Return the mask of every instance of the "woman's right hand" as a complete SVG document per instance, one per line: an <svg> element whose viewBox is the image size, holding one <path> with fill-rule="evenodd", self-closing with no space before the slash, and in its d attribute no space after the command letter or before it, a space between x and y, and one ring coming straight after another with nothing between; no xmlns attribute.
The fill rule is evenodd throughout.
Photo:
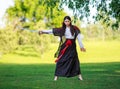
<svg viewBox="0 0 120 89"><path fill-rule="evenodd" d="M39 36L40 35L44 33L41 31L38 32Z"/></svg>

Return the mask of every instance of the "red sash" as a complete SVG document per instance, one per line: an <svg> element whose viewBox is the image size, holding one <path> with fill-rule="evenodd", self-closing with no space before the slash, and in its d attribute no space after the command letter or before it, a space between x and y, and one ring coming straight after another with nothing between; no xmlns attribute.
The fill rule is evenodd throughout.
<svg viewBox="0 0 120 89"><path fill-rule="evenodd" d="M60 55L58 57L55 61L56 62L58 62L65 52L68 47L72 45L72 41L69 39L68 39L65 44L64 50L63 48L60 52Z"/></svg>

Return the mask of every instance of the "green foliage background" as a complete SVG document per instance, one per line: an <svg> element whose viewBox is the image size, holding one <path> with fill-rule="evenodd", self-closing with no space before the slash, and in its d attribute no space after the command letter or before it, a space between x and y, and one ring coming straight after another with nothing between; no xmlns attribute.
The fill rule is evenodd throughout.
<svg viewBox="0 0 120 89"><path fill-rule="evenodd" d="M6 20L6 27L1 29L0 30L0 55L11 52L20 48L20 46L32 45L32 46L35 50L41 54L49 48L50 44L58 42L58 38L57 37L53 37L53 35L45 35L39 36L38 33L30 32L30 30L42 30L51 29L54 27L60 27L62 24L64 16L69 15L63 11L64 5L73 10L74 16L72 17L73 23L74 24L80 28L81 32L84 36L84 40L87 41L93 41L100 40L104 41L109 40L120 40L120 30L119 26L115 26L119 29L115 30L110 26L108 28L105 23L109 24L110 21L111 25L114 21L116 25L119 25L119 20L120 14L118 13L119 9L119 0L111 0L112 1L108 3L108 1L103 0L99 1L95 0L74 0L74 2L70 0L31 0L33 1L25 0L14 0L14 6L9 7L6 12L5 16ZM94 24L83 24L86 26L82 28L83 22L78 19L75 23L74 20L79 17L82 21L82 18L87 17L89 17L90 11L89 5L91 5L92 3L92 6L97 8L98 12L96 18L96 19L98 22ZM115 19L117 19L115 21L107 20L105 19L109 19L110 16ZM110 7L105 7L108 6ZM106 11L107 13L104 12ZM104 16L105 18L102 17Z"/></svg>

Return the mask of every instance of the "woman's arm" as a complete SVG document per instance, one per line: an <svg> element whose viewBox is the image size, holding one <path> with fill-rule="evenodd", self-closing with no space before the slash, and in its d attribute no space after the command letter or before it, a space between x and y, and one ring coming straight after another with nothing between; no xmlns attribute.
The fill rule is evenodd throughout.
<svg viewBox="0 0 120 89"><path fill-rule="evenodd" d="M84 47L83 43L82 42L81 34L79 33L77 36L78 42L81 49L81 51L85 52L86 50Z"/></svg>
<svg viewBox="0 0 120 89"><path fill-rule="evenodd" d="M40 29L39 34L53 34L53 30L41 30Z"/></svg>
<svg viewBox="0 0 120 89"><path fill-rule="evenodd" d="M50 30L41 30L39 31L39 35L42 34L53 34L55 36L60 36L64 35L62 29L63 28L54 28Z"/></svg>

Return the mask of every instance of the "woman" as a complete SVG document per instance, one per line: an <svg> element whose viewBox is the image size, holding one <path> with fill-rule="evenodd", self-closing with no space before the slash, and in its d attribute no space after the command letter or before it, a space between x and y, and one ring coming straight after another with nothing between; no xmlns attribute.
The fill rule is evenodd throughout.
<svg viewBox="0 0 120 89"><path fill-rule="evenodd" d="M60 36L61 40L58 51L57 50L58 55L56 61L55 59L56 64L55 75L54 79L55 81L59 78L57 77L70 77L77 76L78 74L78 79L81 80L83 80L81 74L80 65L77 52L76 49L76 45L75 41L77 37L78 41L78 42L80 46L81 51L85 52L86 50L83 45L81 39L80 32L79 28L73 25L72 26L71 19L69 16L65 16L64 19L63 23L61 28L54 28L51 30L45 30L39 31L39 34L53 34L55 36ZM66 38L65 42L61 41L64 40L61 38L65 37Z"/></svg>

